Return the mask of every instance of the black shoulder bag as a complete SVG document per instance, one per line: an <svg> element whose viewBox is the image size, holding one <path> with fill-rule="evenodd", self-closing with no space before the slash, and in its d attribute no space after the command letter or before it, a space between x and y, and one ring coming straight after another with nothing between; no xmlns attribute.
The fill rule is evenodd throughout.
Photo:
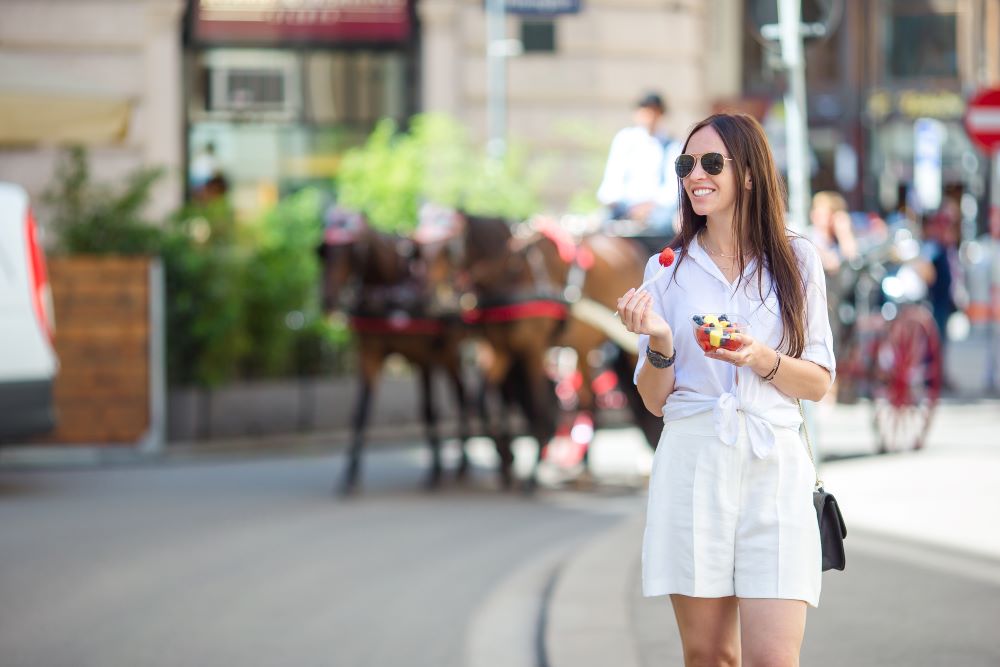
<svg viewBox="0 0 1000 667"><path fill-rule="evenodd" d="M812 462L816 476L813 498L818 520L822 551L822 571L833 569L844 571L846 563L845 551L843 542L847 534L847 530L837 502L834 496L823 488L823 483L819 476L812 450L809 436L806 426L804 412L801 401L797 401L802 419L802 431L809 456Z"/></svg>

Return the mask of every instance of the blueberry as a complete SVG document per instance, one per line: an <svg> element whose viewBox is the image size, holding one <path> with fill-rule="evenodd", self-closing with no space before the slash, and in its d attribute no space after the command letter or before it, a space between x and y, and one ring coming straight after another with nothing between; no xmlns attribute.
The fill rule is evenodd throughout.
<svg viewBox="0 0 1000 667"><path fill-rule="evenodd" d="M724 314L720 314L718 318L721 321L729 321L729 319L727 315L723 313Z"/></svg>
<svg viewBox="0 0 1000 667"><path fill-rule="evenodd" d="M704 320L703 316L699 315L694 315L693 317L693 321L699 326L704 324Z"/></svg>

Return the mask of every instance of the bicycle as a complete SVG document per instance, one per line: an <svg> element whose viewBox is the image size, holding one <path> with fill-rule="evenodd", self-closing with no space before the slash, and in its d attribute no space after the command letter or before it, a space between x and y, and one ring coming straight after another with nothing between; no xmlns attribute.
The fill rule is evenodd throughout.
<svg viewBox="0 0 1000 667"><path fill-rule="evenodd" d="M880 453L922 449L925 443L941 393L942 377L942 354L940 337L930 309L925 302L927 285L907 262L918 254L919 244L907 230L899 230L889 242L873 247L849 264L838 276L841 300L835 314L840 330L841 351L838 355L838 402L853 403L862 398L869 400L872 406L872 423Z"/></svg>

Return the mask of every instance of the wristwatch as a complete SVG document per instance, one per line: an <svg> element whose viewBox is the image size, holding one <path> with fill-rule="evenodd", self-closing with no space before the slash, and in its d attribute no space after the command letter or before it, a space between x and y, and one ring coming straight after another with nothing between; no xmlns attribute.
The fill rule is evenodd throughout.
<svg viewBox="0 0 1000 667"><path fill-rule="evenodd" d="M677 352L675 348L672 356L668 357L657 351L647 346L646 351L646 357L653 367L660 369L664 369L673 365L675 361Z"/></svg>

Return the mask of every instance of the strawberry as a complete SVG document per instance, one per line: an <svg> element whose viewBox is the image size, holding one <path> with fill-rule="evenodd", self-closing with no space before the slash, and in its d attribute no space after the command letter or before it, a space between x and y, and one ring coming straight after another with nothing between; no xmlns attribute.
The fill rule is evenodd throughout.
<svg viewBox="0 0 1000 667"><path fill-rule="evenodd" d="M670 266L674 262L675 256L673 249L667 246L660 252L658 260L660 265L665 268Z"/></svg>
<svg viewBox="0 0 1000 667"><path fill-rule="evenodd" d="M737 339L733 338L731 334L727 333L723 333L720 346L727 350L734 351L738 351L742 347L742 343Z"/></svg>

